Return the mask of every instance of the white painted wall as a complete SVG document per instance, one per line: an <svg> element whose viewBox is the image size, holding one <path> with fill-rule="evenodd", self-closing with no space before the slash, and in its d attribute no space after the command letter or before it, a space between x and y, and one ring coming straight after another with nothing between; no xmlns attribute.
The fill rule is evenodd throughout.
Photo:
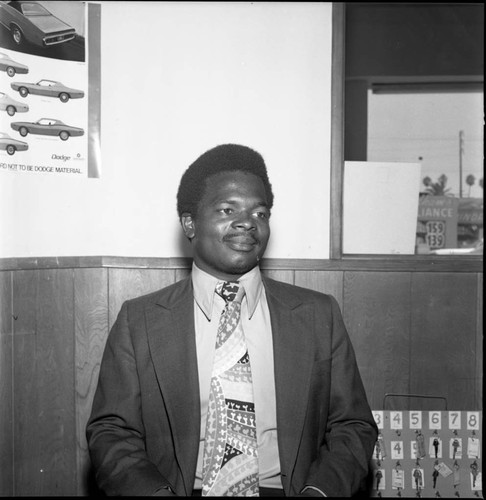
<svg viewBox="0 0 486 500"><path fill-rule="evenodd" d="M0 172L0 257L109 255L143 257L175 257L191 254L182 237L176 211L175 197L180 177L189 164L207 149L225 142L241 143L256 149L265 157L276 198L272 219L272 237L266 256L276 258L329 258L329 246L331 38L331 3L131 2L102 2L102 95L101 128L102 163L100 179L82 179L39 174L30 176L12 172Z"/></svg>

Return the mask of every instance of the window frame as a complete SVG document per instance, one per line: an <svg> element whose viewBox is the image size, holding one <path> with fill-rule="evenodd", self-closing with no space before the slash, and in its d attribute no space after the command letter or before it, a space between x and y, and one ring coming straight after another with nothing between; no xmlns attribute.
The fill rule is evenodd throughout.
<svg viewBox="0 0 486 500"><path fill-rule="evenodd" d="M352 254L343 254L343 189L345 157L344 153L345 87L345 35L346 31L345 14L345 2L333 3L332 14L332 65L331 88L331 156L330 183L331 187L330 198L330 240L329 257L331 261L366 261L370 264L370 268L388 268L389 264L395 264L396 268L408 269L410 267L427 268L439 264L440 268L475 272L482 267L483 255L443 255L439 256L433 255Z"/></svg>

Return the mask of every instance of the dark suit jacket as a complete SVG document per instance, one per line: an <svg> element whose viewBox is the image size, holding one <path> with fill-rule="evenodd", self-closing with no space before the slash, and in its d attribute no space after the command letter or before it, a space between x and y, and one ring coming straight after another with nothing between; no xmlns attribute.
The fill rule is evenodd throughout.
<svg viewBox="0 0 486 500"><path fill-rule="evenodd" d="M90 454L99 487L110 495L149 495L162 486L168 485L179 495L190 495L193 489L200 435L200 402L195 337L192 281L189 277L162 290L124 303L107 341L87 433ZM306 484L317 486L329 496L350 496L356 492L366 476L376 437L376 426L369 408L350 342L336 301L331 296L264 278L273 334L277 414L277 428L283 488L287 496L297 495Z"/></svg>

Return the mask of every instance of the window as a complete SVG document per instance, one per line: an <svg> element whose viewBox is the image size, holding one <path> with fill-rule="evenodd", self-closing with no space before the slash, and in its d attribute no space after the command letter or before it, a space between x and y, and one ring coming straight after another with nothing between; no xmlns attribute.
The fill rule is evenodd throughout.
<svg viewBox="0 0 486 500"><path fill-rule="evenodd" d="M428 254L469 254L482 253L483 227L483 92L458 84L455 90L427 92L421 89L411 93L407 88L400 91L368 90L368 124L367 159L372 162L403 162L418 163L420 167L420 182L416 189L419 194L419 205L417 223L415 253ZM400 189L399 185L391 189Z"/></svg>
<svg viewBox="0 0 486 500"><path fill-rule="evenodd" d="M356 218L362 217L360 230L367 233L358 237L375 241L365 253L383 254L400 253L444 255L482 254L483 230L483 76L484 6L479 4L436 3L346 3L345 8L345 84L344 149L345 169L343 177L343 253L358 253L355 246L348 244L350 231L354 231L351 203L371 207L375 201L376 211L368 210L370 219L367 227L363 210L355 207ZM397 247L386 240L402 233L407 242ZM363 175L360 168L370 171L366 185L357 184ZM354 188L354 199L348 195Z"/></svg>

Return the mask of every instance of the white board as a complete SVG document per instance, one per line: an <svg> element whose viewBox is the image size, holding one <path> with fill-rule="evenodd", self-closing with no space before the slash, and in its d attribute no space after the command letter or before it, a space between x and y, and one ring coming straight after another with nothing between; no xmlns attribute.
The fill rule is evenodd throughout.
<svg viewBox="0 0 486 500"><path fill-rule="evenodd" d="M419 163L381 162L345 161L343 195L343 254L414 254L417 222L421 167Z"/></svg>

